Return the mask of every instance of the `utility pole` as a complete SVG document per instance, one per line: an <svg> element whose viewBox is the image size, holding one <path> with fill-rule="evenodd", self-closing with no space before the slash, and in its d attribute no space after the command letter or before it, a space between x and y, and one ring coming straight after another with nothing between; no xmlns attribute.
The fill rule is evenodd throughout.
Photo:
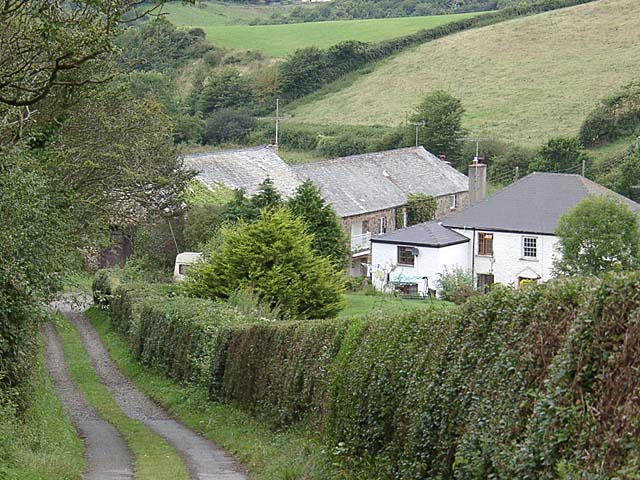
<svg viewBox="0 0 640 480"><path fill-rule="evenodd" d="M456 138L456 140L461 142L466 141L472 141L476 143L476 149L474 161L476 163L478 163L479 159L479 145L480 141L486 141L491 140L491 138L485 137L458 137L460 138Z"/></svg>
<svg viewBox="0 0 640 480"><path fill-rule="evenodd" d="M415 138L415 146L418 147L419 143L419 128L421 127L425 127L426 124L424 119L419 122L408 122L409 125L414 125L416 129Z"/></svg>
<svg viewBox="0 0 640 480"><path fill-rule="evenodd" d="M276 115L273 117L255 117L259 120L275 120L275 142L274 147L277 149L279 145L279 124L281 120L285 119L285 117L280 116L279 109L279 98L276 98Z"/></svg>

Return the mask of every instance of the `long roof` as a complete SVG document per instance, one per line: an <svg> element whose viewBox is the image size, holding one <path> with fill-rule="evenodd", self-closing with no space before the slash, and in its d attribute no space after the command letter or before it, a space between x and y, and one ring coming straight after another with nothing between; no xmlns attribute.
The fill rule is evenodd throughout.
<svg viewBox="0 0 640 480"><path fill-rule="evenodd" d="M392 208L406 204L408 193L422 193L436 197L468 190L468 180L466 176L421 147L411 147L387 151L363 154L323 161L292 165L293 169L301 180L309 179L319 187L324 198L332 204L338 215L345 217Z"/></svg>
<svg viewBox="0 0 640 480"><path fill-rule="evenodd" d="M611 195L617 198L640 215L640 205L635 202L577 174L544 173L536 172L521 179L470 207L445 219L442 223L446 227L526 233L554 234L560 217L579 202L591 195Z"/></svg>
<svg viewBox="0 0 640 480"><path fill-rule="evenodd" d="M272 179L277 190L286 197L291 196L301 182L288 164L283 161L270 147L258 147L235 150L224 150L183 156L185 166L197 172L197 179L210 188L221 183L232 189L245 189L248 195L255 195L259 190L259 186L268 176Z"/></svg>
<svg viewBox="0 0 640 480"><path fill-rule="evenodd" d="M371 241L375 243L386 243L433 247L438 248L468 242L468 238L454 231L444 227L438 221L431 221L415 225L373 238Z"/></svg>

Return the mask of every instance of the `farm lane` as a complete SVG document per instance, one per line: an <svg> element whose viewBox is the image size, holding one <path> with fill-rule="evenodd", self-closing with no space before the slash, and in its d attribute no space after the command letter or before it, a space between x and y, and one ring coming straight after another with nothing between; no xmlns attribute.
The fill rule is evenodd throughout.
<svg viewBox="0 0 640 480"><path fill-rule="evenodd" d="M114 426L102 419L89 404L84 396L70 376L66 366L61 343L53 323L49 322L42 326L42 334L44 341L46 365L53 382L57 394L70 416L72 421L84 443L84 457L87 465L87 469L82 478L86 480L126 480L133 479L133 457L124 439Z"/></svg>
<svg viewBox="0 0 640 480"><path fill-rule="evenodd" d="M83 313L81 307L70 302L63 302L56 305L59 311L69 319L78 331L100 380L109 390L124 414L133 419L140 421L153 431L164 438L176 450L188 469L190 477L195 480L244 480L249 479L243 468L235 459L212 442L195 433L177 421L133 385L122 373L111 359L97 332Z"/></svg>

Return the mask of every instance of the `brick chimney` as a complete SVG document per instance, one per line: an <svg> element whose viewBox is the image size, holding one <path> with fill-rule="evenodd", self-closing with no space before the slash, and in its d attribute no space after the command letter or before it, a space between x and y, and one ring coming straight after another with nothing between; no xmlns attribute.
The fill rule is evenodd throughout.
<svg viewBox="0 0 640 480"><path fill-rule="evenodd" d="M473 205L479 202L485 198L487 194L487 168L486 164L480 163L480 159L476 155L471 165L469 165L468 175L469 185L469 197L470 205Z"/></svg>

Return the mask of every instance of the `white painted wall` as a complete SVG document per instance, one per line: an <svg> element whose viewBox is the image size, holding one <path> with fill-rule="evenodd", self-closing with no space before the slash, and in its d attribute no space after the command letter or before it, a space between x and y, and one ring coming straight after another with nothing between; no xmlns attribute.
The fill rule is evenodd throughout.
<svg viewBox="0 0 640 480"><path fill-rule="evenodd" d="M517 279L524 271L528 272L525 276L529 276L532 271L541 277L541 281L546 281L553 277L552 270L554 257L557 255L556 251L557 237L553 235L541 235L486 231L494 234L493 247L493 257L477 255L478 247L477 231L458 229L453 229L471 240L468 244L468 261L470 266L473 260L474 273L489 274L493 273L495 282L507 285L517 285ZM523 237L537 237L538 255L536 259L523 258L522 247ZM474 244L473 239L474 232L476 237ZM471 252L473 244L475 251Z"/></svg>
<svg viewBox="0 0 640 480"><path fill-rule="evenodd" d="M397 247L403 244L391 244L372 242L371 264L372 272L372 281L375 288L382 291L391 291L393 287L387 284L387 276L412 276L427 277L429 281L417 281L420 294L426 294L427 286L432 289L436 289L437 281L445 266L450 269L457 266L468 269L468 251L470 247L468 243L459 244L441 248L423 247L418 247L419 254L415 259L414 266L407 266L397 265Z"/></svg>

